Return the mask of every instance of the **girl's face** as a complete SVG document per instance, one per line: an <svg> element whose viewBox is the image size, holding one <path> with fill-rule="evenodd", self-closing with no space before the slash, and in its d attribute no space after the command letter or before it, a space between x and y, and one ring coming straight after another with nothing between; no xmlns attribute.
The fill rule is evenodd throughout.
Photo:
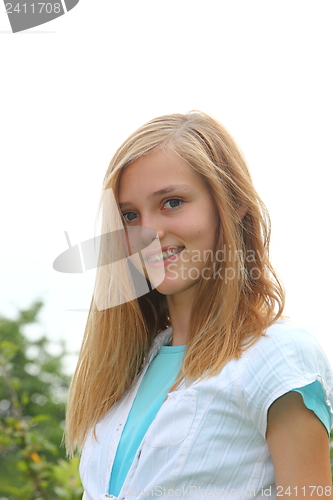
<svg viewBox="0 0 333 500"><path fill-rule="evenodd" d="M201 276L205 276L205 261L208 256L212 257L214 242L219 220L217 209L209 189L199 174L194 170L172 150L156 152L138 159L128 166L121 175L118 194L119 198L119 206L128 227L147 226L156 230L163 253L154 252L145 256L145 266L150 272L164 266L165 277L162 283L156 287L159 292L167 296L186 293L198 282Z"/></svg>

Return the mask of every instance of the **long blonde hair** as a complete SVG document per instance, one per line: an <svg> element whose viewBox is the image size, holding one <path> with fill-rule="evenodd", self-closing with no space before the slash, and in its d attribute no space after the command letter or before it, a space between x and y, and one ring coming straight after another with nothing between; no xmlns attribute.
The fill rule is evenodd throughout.
<svg viewBox="0 0 333 500"><path fill-rule="evenodd" d="M139 158L164 148L173 150L203 177L210 189L218 209L220 223L215 242L215 251L224 249L223 259L210 263L210 279L198 279L196 299L192 309L187 348L179 376L172 388L173 391L181 379L195 380L216 375L229 360L240 357L242 352L260 338L268 327L281 316L284 305L284 291L269 261L268 251L270 236L270 222L268 213L254 187L244 159L239 149L224 127L213 118L201 112L195 111L185 114L175 114L162 116L150 121L131 135L116 152L105 175L104 189L112 188L117 198L120 176L124 168ZM69 393L65 434L68 453L73 454L76 447L81 450L88 432L104 417L113 404L123 396L142 368L145 358L155 336L171 325L165 296L155 289L144 295L116 306L98 310L93 298L90 309L81 350ZM212 279L216 276L224 277L232 270L233 279Z"/></svg>

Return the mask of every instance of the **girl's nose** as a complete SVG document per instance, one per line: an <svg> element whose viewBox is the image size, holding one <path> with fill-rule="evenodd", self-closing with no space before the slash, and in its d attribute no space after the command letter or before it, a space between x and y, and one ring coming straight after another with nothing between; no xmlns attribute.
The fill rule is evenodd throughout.
<svg viewBox="0 0 333 500"><path fill-rule="evenodd" d="M156 229L154 227L145 225L146 226L141 226L141 239L142 243L144 246L148 246L155 240L162 240L166 231L162 228Z"/></svg>
<svg viewBox="0 0 333 500"><path fill-rule="evenodd" d="M142 227L142 236L145 240L147 245L151 243L155 239L158 237L161 241L165 234L165 228L158 217L156 218L142 215L141 219Z"/></svg>

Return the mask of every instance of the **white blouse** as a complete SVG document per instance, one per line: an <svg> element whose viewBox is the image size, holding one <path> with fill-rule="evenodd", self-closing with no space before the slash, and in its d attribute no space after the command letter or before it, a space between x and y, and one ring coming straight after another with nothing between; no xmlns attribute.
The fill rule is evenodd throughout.
<svg viewBox="0 0 333 500"><path fill-rule="evenodd" d="M333 424L333 376L328 360L316 339L309 333L286 320L280 320L266 330L266 336L244 352L240 359L229 361L217 376L187 386L183 381L176 391L170 393L158 412L143 439L118 497L107 494L110 474L121 434L141 380L149 364L163 344L172 338L172 328L167 329L156 337L146 367L123 398L114 405L106 416L97 426L97 441L89 434L82 453L80 471L84 492L83 500L97 500L108 499L131 500L156 497L178 497L199 500L208 498L241 499L269 497L274 500L276 496L273 466L265 438L268 409L275 400L290 390L309 384L317 380L321 383L331 415L331 428Z"/></svg>

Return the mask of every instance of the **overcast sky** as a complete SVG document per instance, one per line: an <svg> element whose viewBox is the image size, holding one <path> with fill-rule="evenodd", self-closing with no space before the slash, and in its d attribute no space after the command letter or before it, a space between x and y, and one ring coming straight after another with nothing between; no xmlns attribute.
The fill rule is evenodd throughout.
<svg viewBox="0 0 333 500"><path fill-rule="evenodd" d="M73 353L79 349L87 313L67 311L75 308L88 309L91 295L94 274L66 275L52 270L53 259L68 247L63 231L68 231L72 245L92 237L103 176L113 154L122 141L141 124L158 115L199 109L216 117L233 135L247 159L256 188L269 209L272 220L272 259L287 290L287 314L314 333L333 361L332 312L332 187L333 87L332 54L332 1L270 0L225 0L117 1L80 0L79 4L67 14L49 23L24 32L12 34L4 6L0 7L0 35L2 71L0 100L1 228L0 266L1 278L0 313L12 317L18 308L27 307L38 297L45 301L40 327L31 327L28 334L35 339L44 331L52 340L64 339ZM69 372L75 361L68 359Z"/></svg>

